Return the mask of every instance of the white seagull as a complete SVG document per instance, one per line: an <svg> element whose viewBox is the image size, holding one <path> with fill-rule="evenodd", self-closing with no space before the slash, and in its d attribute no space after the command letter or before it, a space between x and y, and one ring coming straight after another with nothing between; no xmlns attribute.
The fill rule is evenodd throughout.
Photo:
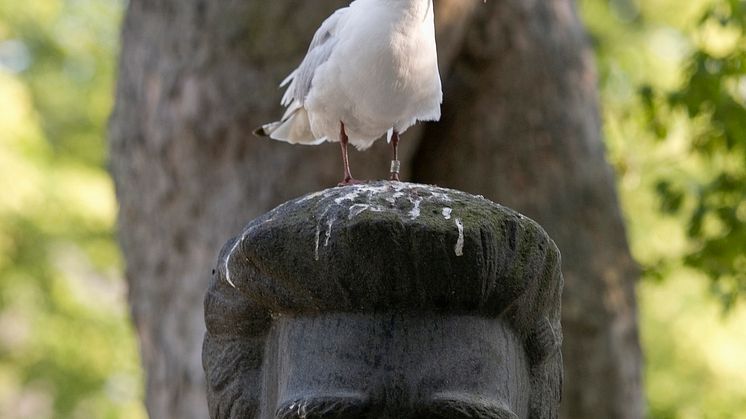
<svg viewBox="0 0 746 419"><path fill-rule="evenodd" d="M348 6L338 10L325 20L314 36L308 51L301 64L279 86L288 86L281 103L287 109L282 119L259 128L255 133L288 143L314 145L327 141L340 141L344 170L343 184L357 183L350 173L347 146L349 142L361 151L366 149L386 133L393 150L391 180L399 180L398 144L400 135L418 121L436 121L440 119L442 98L441 82L438 68L432 0L355 0Z"/></svg>

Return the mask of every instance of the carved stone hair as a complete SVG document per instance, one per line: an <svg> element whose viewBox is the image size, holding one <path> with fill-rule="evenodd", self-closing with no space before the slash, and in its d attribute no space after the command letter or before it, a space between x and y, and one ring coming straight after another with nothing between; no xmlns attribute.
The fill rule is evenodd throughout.
<svg viewBox="0 0 746 419"><path fill-rule="evenodd" d="M561 394L562 375L560 309L562 281L559 250L537 223L507 208L484 199L456 191L420 185L379 183L363 186L332 189L291 201L252 221L238 238L229 241L223 248L205 300L206 333L203 360L206 373L211 418L257 417L261 393L261 372L266 341L274 315L290 313L295 315L336 312L427 312L448 313L505 319L522 340L530 365L531 396L529 419L555 418Z"/></svg>

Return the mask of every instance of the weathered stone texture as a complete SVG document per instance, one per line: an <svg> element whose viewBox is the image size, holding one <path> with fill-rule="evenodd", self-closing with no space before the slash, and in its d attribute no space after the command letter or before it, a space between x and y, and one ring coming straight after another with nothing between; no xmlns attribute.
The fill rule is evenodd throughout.
<svg viewBox="0 0 746 419"><path fill-rule="evenodd" d="M287 391L313 395L318 386L345 389L348 385L362 390L356 408L381 409L375 417L417 417L415 411L405 411L440 390L431 378L424 380L412 365L431 360L444 372L451 365L448 381L462 394L486 394L487 400L511 400L513 412L521 418L543 419L557 417L562 373L561 358L560 297L562 282L559 251L540 225L514 211L477 196L437 187L391 182L333 188L291 201L257 218L223 248L205 303L207 330L204 357L212 418L273 417ZM400 374L356 385L349 382L354 376L378 376L385 367ZM334 371L344 354L345 378L323 378L326 370ZM480 361L480 355L468 355L485 343L496 355ZM468 375L476 374L465 365L477 361L477 371L492 372L483 381ZM440 350L427 352L435 341ZM517 394L525 394L524 408ZM345 352L350 343L357 350ZM499 386L491 381L501 376Z"/></svg>

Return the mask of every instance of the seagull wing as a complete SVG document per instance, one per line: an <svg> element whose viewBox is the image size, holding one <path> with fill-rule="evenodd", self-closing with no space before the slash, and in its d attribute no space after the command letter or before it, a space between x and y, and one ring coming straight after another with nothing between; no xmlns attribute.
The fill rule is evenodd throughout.
<svg viewBox="0 0 746 419"><path fill-rule="evenodd" d="M281 121L263 125L253 133L259 136L266 136L276 140L284 141L295 144L315 145L324 142L327 138L315 138L310 126L309 116L304 106L304 102L312 86L312 82L317 68L329 59L338 40L337 33L348 11L349 7L338 10L324 21L314 36L308 51L300 66L296 69L281 83L281 87L288 86L280 103L287 109Z"/></svg>
<svg viewBox="0 0 746 419"><path fill-rule="evenodd" d="M311 88L313 78L318 67L328 60L338 40L337 35L338 30L346 15L350 7L346 7L338 10L323 22L315 34L310 45L308 52L299 67L295 70L281 83L281 87L287 86L287 89L282 99L282 105L287 107L294 103L302 105L303 104Z"/></svg>

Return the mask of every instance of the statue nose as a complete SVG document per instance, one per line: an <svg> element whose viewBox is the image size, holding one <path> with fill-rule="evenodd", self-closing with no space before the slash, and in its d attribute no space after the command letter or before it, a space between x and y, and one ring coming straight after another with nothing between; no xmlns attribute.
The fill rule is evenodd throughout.
<svg viewBox="0 0 746 419"><path fill-rule="evenodd" d="M391 418L395 417L397 415L391 416L388 414L398 412L400 416L402 412L407 412L407 407L412 405L411 394L412 392L407 388L404 375L399 373L391 375L393 379L388 381L385 385L383 395L381 399L385 408L382 417Z"/></svg>

